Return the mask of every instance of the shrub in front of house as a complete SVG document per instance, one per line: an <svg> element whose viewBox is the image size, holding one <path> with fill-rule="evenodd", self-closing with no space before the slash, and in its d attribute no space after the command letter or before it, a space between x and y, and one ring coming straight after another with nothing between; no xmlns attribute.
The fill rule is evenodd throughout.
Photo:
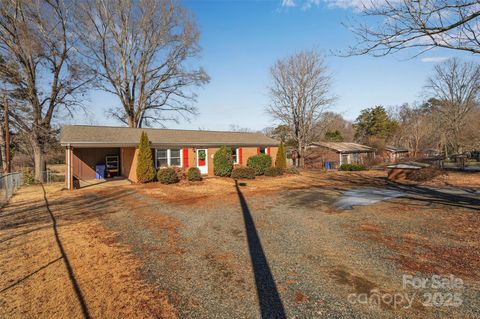
<svg viewBox="0 0 480 319"><path fill-rule="evenodd" d="M152 154L148 137L146 133L142 132L138 149L138 155L136 171L137 179L139 183L144 183L149 182L153 180L155 176L155 169Z"/></svg>
<svg viewBox="0 0 480 319"><path fill-rule="evenodd" d="M279 176L283 175L284 171L285 170L279 167L270 167L266 169L264 175L267 176L271 176L276 177L274 176Z"/></svg>
<svg viewBox="0 0 480 319"><path fill-rule="evenodd" d="M254 179L255 177L255 170L249 167L237 167L233 169L231 174L231 178L236 179Z"/></svg>
<svg viewBox="0 0 480 319"><path fill-rule="evenodd" d="M219 176L225 177L229 177L231 175L233 168L233 161L231 148L224 146L222 146L214 155L213 161L214 163L214 175Z"/></svg>
<svg viewBox="0 0 480 319"><path fill-rule="evenodd" d="M266 169L272 166L272 161L270 156L265 154L258 154L248 158L247 162L247 166L251 168L255 171L255 175L262 175L264 174Z"/></svg>
<svg viewBox="0 0 480 319"><path fill-rule="evenodd" d="M361 171L366 170L366 166L362 164L342 164L341 166L340 164L339 170L344 171Z"/></svg>
<svg viewBox="0 0 480 319"><path fill-rule="evenodd" d="M202 176L200 170L196 167L192 167L188 169L186 175L188 181L200 181L202 180Z"/></svg>
<svg viewBox="0 0 480 319"><path fill-rule="evenodd" d="M177 173L178 180L182 180L186 179L186 172L184 168L182 167L172 167L175 171L176 175Z"/></svg>
<svg viewBox="0 0 480 319"><path fill-rule="evenodd" d="M278 149L275 161L275 167L277 167L285 170L287 167L286 155L283 142L282 140Z"/></svg>
<svg viewBox="0 0 480 319"><path fill-rule="evenodd" d="M179 180L178 176L174 168L166 167L168 168L160 168L157 173L157 180L162 184L170 184L177 183Z"/></svg>

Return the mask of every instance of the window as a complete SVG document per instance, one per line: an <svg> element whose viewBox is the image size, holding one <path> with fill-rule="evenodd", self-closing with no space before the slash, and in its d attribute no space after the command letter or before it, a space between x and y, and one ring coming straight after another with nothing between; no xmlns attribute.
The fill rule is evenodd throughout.
<svg viewBox="0 0 480 319"><path fill-rule="evenodd" d="M350 155L352 156L352 161L354 164L358 164L359 162L359 155L358 153L354 153Z"/></svg>
<svg viewBox="0 0 480 319"><path fill-rule="evenodd" d="M179 149L171 149L170 152L170 161L169 165L172 166L181 166L181 150Z"/></svg>
<svg viewBox="0 0 480 319"><path fill-rule="evenodd" d="M157 149L156 152L157 156L156 167L163 167L168 166L168 150L166 149Z"/></svg>
<svg viewBox="0 0 480 319"><path fill-rule="evenodd" d="M181 149L156 149L156 166L157 168L161 167L174 166L182 166Z"/></svg>
<svg viewBox="0 0 480 319"><path fill-rule="evenodd" d="M268 150L267 149L269 148L260 148L260 153L263 154L268 154Z"/></svg>
<svg viewBox="0 0 480 319"><path fill-rule="evenodd" d="M239 149L237 148L231 148L231 153L234 165L235 164L239 164L239 153L238 155Z"/></svg>

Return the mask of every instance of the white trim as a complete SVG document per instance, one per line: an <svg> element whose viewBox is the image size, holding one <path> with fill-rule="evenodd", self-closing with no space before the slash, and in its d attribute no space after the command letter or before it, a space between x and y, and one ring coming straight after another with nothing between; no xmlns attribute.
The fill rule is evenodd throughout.
<svg viewBox="0 0 480 319"><path fill-rule="evenodd" d="M239 156L240 154L240 148L238 147L232 147L232 149L235 149L235 154L236 152L235 157L236 159L233 164L239 164L240 162Z"/></svg>
<svg viewBox="0 0 480 319"><path fill-rule="evenodd" d="M208 174L208 161L209 163L208 156L208 149L204 148L206 149L196 149L196 167L200 169L201 174L206 175ZM198 153L200 150L204 150L205 152L205 166L199 166L199 158ZM201 167L205 167L206 172L202 172L202 171Z"/></svg>

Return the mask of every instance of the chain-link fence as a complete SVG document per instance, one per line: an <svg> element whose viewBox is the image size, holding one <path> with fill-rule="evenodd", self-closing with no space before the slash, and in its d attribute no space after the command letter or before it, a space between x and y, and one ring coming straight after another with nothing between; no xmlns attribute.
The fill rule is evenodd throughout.
<svg viewBox="0 0 480 319"><path fill-rule="evenodd" d="M13 173L7 174L0 176L0 207L7 202L14 193L23 183L23 173L19 172L20 173Z"/></svg>

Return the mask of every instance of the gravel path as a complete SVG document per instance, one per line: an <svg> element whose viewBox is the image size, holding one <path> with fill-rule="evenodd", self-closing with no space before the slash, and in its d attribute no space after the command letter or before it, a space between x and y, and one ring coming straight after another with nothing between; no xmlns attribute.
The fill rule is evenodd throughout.
<svg viewBox="0 0 480 319"><path fill-rule="evenodd" d="M167 204L138 191L112 201L119 209L117 213L106 216L103 221L107 227L117 232L119 241L130 245L143 262L142 272L146 280L167 291L181 318L389 318L409 317L428 318L480 317L479 273L480 259L478 254L480 243L478 232L480 199L479 193L445 192L433 189L402 189L408 194L371 205L354 207L350 210L340 210L333 208L346 189L334 188L315 188L289 191L266 195L262 194L245 197L241 191L247 186L239 187L236 196L187 204ZM464 280L464 287L461 291L464 302L461 307L424 307L419 296L409 309L387 305L374 307L352 302L349 296L364 294L371 296L373 291L379 294L414 293L419 291L402 288L402 274L416 274L422 278L436 273L444 275L451 273Z"/></svg>

